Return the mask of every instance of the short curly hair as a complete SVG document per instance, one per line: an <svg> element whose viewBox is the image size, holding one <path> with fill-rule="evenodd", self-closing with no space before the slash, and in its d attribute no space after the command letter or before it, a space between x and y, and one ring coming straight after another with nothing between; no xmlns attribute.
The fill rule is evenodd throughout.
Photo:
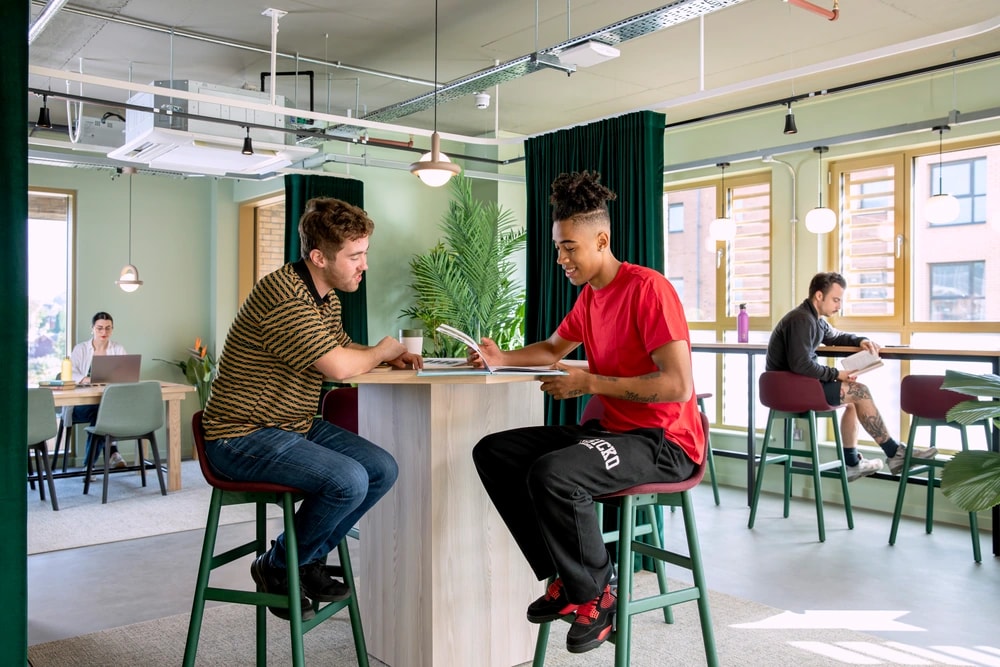
<svg viewBox="0 0 1000 667"><path fill-rule="evenodd" d="M374 223L363 209L338 199L327 197L317 197L308 201L298 226L301 256L304 260L313 249L318 249L327 257L334 257L347 241L352 241L370 236L374 230Z"/></svg>
<svg viewBox="0 0 1000 667"><path fill-rule="evenodd" d="M598 222L606 223L610 221L607 202L616 199L616 194L600 183L601 173L586 171L580 172L564 173L559 175L552 184L550 201L553 205L552 220L556 222L573 218L575 222L588 224Z"/></svg>

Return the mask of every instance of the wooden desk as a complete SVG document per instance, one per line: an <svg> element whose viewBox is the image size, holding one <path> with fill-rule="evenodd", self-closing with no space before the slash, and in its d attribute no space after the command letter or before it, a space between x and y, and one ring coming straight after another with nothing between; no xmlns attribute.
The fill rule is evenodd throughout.
<svg viewBox="0 0 1000 667"><path fill-rule="evenodd" d="M746 450L748 505L752 499L755 463L755 422L756 388L755 356L766 354L768 344L734 343L692 343L692 351L722 354L742 354L747 356L748 363L747 384L748 409L747 452ZM969 350L902 347L881 347L879 356L884 359L966 362L985 362L991 364L993 374L1000 375L1000 350ZM856 352L861 348L845 346L822 346L817 349L818 356L843 357ZM993 553L1000 556L1000 533L997 529L1000 524L1000 506L994 506L992 510L993 538ZM994 452L1000 452L1000 429L993 429L991 447Z"/></svg>
<svg viewBox="0 0 1000 667"><path fill-rule="evenodd" d="M445 666L508 667L531 660L537 628L525 619L526 606L543 591L483 489L472 460L471 449L486 434L516 427L543 424L543 394L532 376L453 376L417 377L415 372L394 370L358 376L348 381L359 385L359 433L394 454L401 472L393 489L360 522L360 603L369 653L393 667L438 667Z"/></svg>
<svg viewBox="0 0 1000 667"><path fill-rule="evenodd" d="M184 384L161 382L163 397L167 407L166 427L167 431L167 486L169 491L177 491L182 488L181 477L181 447L180 404L186 394L196 390L194 386ZM56 407L99 404L106 386L89 386L81 385L74 389L68 390L53 389L52 391Z"/></svg>

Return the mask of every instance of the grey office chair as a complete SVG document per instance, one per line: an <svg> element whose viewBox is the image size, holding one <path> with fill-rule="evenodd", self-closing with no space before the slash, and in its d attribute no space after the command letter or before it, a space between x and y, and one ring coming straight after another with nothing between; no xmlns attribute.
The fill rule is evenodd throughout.
<svg viewBox="0 0 1000 667"><path fill-rule="evenodd" d="M57 427L54 418L55 405L51 390L41 388L27 389L27 444L30 456L33 452L38 472L37 476L40 498L45 501L45 490L42 482L44 478L48 486L53 510L58 511L58 504L52 471L49 462L46 441L57 436Z"/></svg>
<svg viewBox="0 0 1000 667"><path fill-rule="evenodd" d="M86 427L87 432L103 438L104 468L102 503L107 503L110 450L112 442L136 439L142 486L146 486L146 469L142 440L149 440L162 495L167 495L161 463L154 432L164 425L163 399L160 383L155 381L146 382L114 384L107 387L102 398L95 425ZM87 463L87 470L84 485L84 494L88 494L95 455L91 456ZM98 446L99 440L95 438L94 447Z"/></svg>

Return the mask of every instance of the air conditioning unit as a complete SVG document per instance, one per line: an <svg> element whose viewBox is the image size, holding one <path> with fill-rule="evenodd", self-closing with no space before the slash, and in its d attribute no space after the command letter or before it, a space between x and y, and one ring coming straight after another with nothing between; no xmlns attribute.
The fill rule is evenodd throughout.
<svg viewBox="0 0 1000 667"><path fill-rule="evenodd" d="M155 81L152 85L165 87L163 94L140 93L131 97L128 103L138 106L159 109L159 113L127 109L124 145L107 153L110 159L142 164L154 169L211 175L260 175L270 173L316 153L317 149L284 142L294 140L294 135L281 131L286 116L242 107L237 102L244 100L264 104L270 102L267 94L184 80L180 81ZM241 151L246 130L238 124L212 122L209 117L252 124L253 155L244 155ZM220 101L212 102L189 100L170 96L170 88L210 95ZM177 117L176 112L200 115L204 118ZM259 130L260 125L273 126L274 130ZM282 106L285 98L278 96L275 103ZM224 104L228 99L238 104Z"/></svg>

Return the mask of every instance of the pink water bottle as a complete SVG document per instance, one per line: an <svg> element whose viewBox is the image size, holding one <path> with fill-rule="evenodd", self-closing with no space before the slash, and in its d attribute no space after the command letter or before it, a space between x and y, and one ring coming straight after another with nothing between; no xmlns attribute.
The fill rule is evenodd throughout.
<svg viewBox="0 0 1000 667"><path fill-rule="evenodd" d="M746 303L740 304L737 319L737 337L739 343L747 343L749 336L749 315L746 309Z"/></svg>

